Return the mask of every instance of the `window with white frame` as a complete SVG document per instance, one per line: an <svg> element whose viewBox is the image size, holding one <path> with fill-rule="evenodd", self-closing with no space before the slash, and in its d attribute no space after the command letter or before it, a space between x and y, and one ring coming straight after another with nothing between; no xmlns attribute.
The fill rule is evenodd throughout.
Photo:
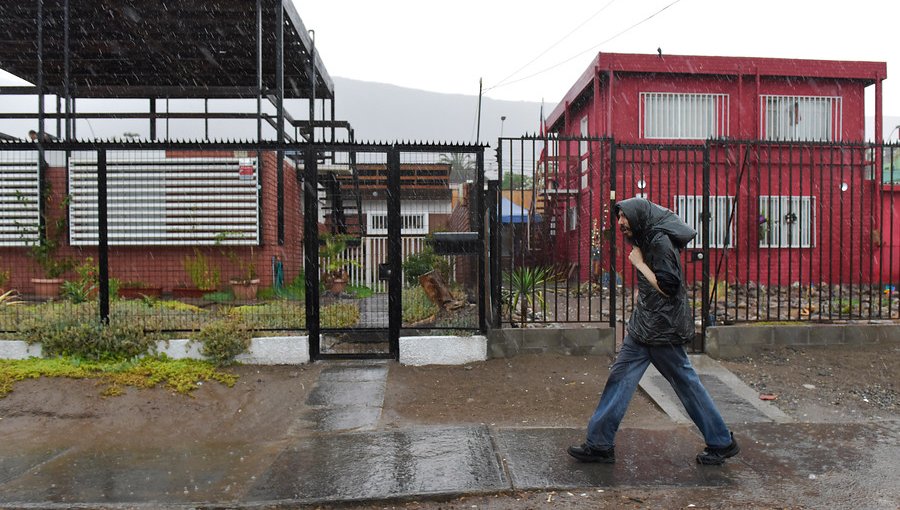
<svg viewBox="0 0 900 510"><path fill-rule="evenodd" d="M834 96L797 96L763 95L760 98L760 132L762 139L776 141L840 141L842 126L842 98Z"/></svg>
<svg viewBox="0 0 900 510"><path fill-rule="evenodd" d="M200 158L164 158L153 160L111 160L107 162L107 187L108 241L110 245L259 245L259 204L257 158L216 157ZM74 160L69 161L69 192L70 244L78 246L96 245L98 240L97 160Z"/></svg>
<svg viewBox="0 0 900 510"><path fill-rule="evenodd" d="M759 204L758 230L760 247L765 248L809 248L815 246L815 197L809 196L761 196Z"/></svg>
<svg viewBox="0 0 900 510"><path fill-rule="evenodd" d="M581 189L587 189L589 184L588 181L589 159L589 149L590 145L588 141L584 139L588 137L589 128L588 119L586 115L580 120L580 134L582 138L579 144L579 150L581 161L580 165L581 179Z"/></svg>
<svg viewBox="0 0 900 510"><path fill-rule="evenodd" d="M729 217L732 213L732 209L734 202L734 196L709 196L709 204L711 209L709 229L710 237L709 244L710 248L734 248L735 239L734 218L729 223ZM686 248L702 248L703 244L702 214L703 196L693 195L677 195L675 199L675 213L699 234L688 244Z"/></svg>
<svg viewBox="0 0 900 510"><path fill-rule="evenodd" d="M40 188L38 158L36 152L16 160L6 160L0 161L0 246L23 246L34 245L39 241L40 215Z"/></svg>
<svg viewBox="0 0 900 510"><path fill-rule="evenodd" d="M640 137L651 139L698 139L729 137L729 94L672 93L640 92L639 109Z"/></svg>
<svg viewBox="0 0 900 510"><path fill-rule="evenodd" d="M428 233L428 214L401 214L401 234L424 234ZM382 211L380 212L372 212L368 213L368 227L367 231L372 234L376 234L387 235L388 221L386 212Z"/></svg>

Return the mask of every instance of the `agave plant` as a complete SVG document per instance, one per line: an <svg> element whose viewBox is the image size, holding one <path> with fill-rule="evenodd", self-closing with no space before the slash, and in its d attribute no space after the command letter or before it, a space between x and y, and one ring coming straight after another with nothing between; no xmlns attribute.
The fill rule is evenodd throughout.
<svg viewBox="0 0 900 510"><path fill-rule="evenodd" d="M0 294L0 306L10 306L22 304L25 302L20 300L17 292L13 289L14 290L9 290L2 294Z"/></svg>
<svg viewBox="0 0 900 510"><path fill-rule="evenodd" d="M515 310L520 310L520 320L523 327L525 323L529 309L534 310L539 306L541 311L545 311L544 289L549 285L554 285L559 279L559 275L554 268L545 266L536 266L534 267L518 267L505 274L504 279L510 286L506 291L505 299L511 312Z"/></svg>

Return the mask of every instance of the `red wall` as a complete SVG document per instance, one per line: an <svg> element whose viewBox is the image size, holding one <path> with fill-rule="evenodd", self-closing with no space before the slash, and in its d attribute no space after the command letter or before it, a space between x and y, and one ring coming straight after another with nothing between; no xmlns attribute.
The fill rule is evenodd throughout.
<svg viewBox="0 0 900 510"><path fill-rule="evenodd" d="M735 197L734 227L735 243L730 249L711 249L711 272L730 282L760 281L777 285L861 282L879 283L898 280L900 260L895 260L891 271L889 256L900 259L900 246L887 250L891 244L900 245L900 230L890 218L900 218L900 196L895 195L893 205L880 185L866 178L863 149L818 150L800 149L790 151L760 150L747 155L743 144L711 149L710 194ZM619 151L617 162L617 201L643 193L652 201L674 210L676 195L702 195L702 151L687 148L672 152L651 150ZM560 259L578 263L582 280L589 278L592 221L597 218L600 228L611 225L607 208L609 172L609 162L604 157L592 156L590 187L559 203L556 209ZM807 248L761 248L758 222L760 197L766 195L814 196L814 244ZM571 232L562 228L566 206L575 204L580 208L577 231ZM579 188L577 173L561 171L561 187ZM624 241L618 233L617 268L624 269ZM603 244L602 253L604 267L608 267L608 244ZM699 263L695 272L688 271L688 280L700 278ZM643 189L637 189L639 179L647 183ZM881 236L880 248L872 236ZM847 190L841 191L841 184L847 184Z"/></svg>
<svg viewBox="0 0 900 510"><path fill-rule="evenodd" d="M283 260L286 284L296 277L303 265L302 240L303 219L299 191L292 163L286 159L284 172L285 230L285 245L279 247L277 236L277 210L276 153L264 152L260 166L261 196L260 230L262 243L252 249L261 288L272 284L272 257L276 256ZM163 291L170 291L173 287L192 286L184 268L184 258L193 254L194 247L169 247L161 246L127 247L111 246L109 250L110 276L123 282L136 281L163 287ZM42 269L30 258L26 247L0 247L0 271L10 270L11 278L6 287L15 289L24 294L32 294L34 290L30 278L43 277ZM228 251L249 260L251 250L250 246L221 247L205 246L198 248L221 273L221 288L227 288L229 278L240 274L240 269L228 256ZM67 214L60 205L64 195L61 191L67 189L65 167L51 167L46 171L53 190L48 209L52 219ZM82 260L87 257L98 259L96 247L69 247L67 233L61 236L62 246L57 255ZM169 157L216 156L232 156L231 152L204 153L172 152ZM64 275L68 279L75 279L74 270ZM246 156L253 157L256 153L250 152Z"/></svg>
<svg viewBox="0 0 900 510"><path fill-rule="evenodd" d="M729 95L729 139L759 139L760 132L759 96L764 95L842 96L842 141L863 141L865 136L864 85L861 81L826 79L802 79L779 77L761 77L757 92L756 76L743 76L740 81L737 76L692 76L651 73L614 73L611 98L608 98L608 81L605 75L600 79L599 102L591 96L586 103L569 110L565 124L565 133L576 137L580 132L580 120L587 113L590 136L613 136L617 142L634 143L664 143L668 140L639 138L639 114L640 92L712 93ZM701 143L702 141L676 140L680 143Z"/></svg>
<svg viewBox="0 0 900 510"><path fill-rule="evenodd" d="M877 281L889 263L883 250L872 249L873 229L878 229L884 216L890 216L890 205L880 206L886 201L872 181L863 180L863 152L846 150L836 155L831 151L766 155L766 162L755 161L747 166L738 198L735 250L712 250L713 262L722 257L722 277L743 281L765 280L780 283L832 281ZM578 83L587 84L581 99L565 107L563 135L579 137L581 119L587 114L590 136L611 136L618 143L702 145L704 140L640 139L640 92L716 93L729 95L728 139L749 140L760 139L760 95L838 96L842 98L841 136L843 142L864 140L864 82L856 79L810 78L724 74L691 75L659 72L614 72L611 91L607 73L603 70L593 84L583 79ZM681 159L663 162L667 157L649 150L621 153L617 161L619 177L616 199L622 200L642 191L652 200L674 210L674 195L701 195L700 153L679 152ZM777 249L759 248L756 218L759 213L759 195L816 196L815 246L811 248ZM558 231L567 260L579 262L582 278L588 278L591 218L603 219L602 207L608 198L608 172L593 173L590 188L579 193L580 214L577 232ZM711 194L736 195L739 155L711 154L712 161L723 162L718 170L714 166ZM579 188L580 170L570 163L571 172L561 163L558 179L561 187ZM560 155L578 155L577 142L561 143ZM640 191L633 186L642 177L649 185ZM592 155L597 168L602 168L604 157ZM837 190L843 181L851 187L847 193ZM880 229L886 233L897 229L893 223ZM560 227L566 207L558 208ZM898 218L899 206L894 206L894 218ZM900 255L895 247L894 258Z"/></svg>

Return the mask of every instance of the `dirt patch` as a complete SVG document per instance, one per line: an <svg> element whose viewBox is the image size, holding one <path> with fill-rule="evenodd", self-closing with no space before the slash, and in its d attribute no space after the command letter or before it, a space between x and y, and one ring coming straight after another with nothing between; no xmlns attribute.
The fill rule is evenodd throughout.
<svg viewBox="0 0 900 510"><path fill-rule="evenodd" d="M44 378L19 382L8 396L0 400L0 437L12 441L38 437L52 443L76 436L86 441L98 438L140 438L141 442L170 441L189 443L195 441L241 442L253 438L280 439L299 429L295 423L301 416L306 398L318 376L320 364L285 367L266 367L244 366L227 369L240 377L232 389L216 382L206 382L189 397L161 388L139 390L130 387L123 395L105 398L100 395L103 388L94 381L59 378Z"/></svg>
<svg viewBox="0 0 900 510"><path fill-rule="evenodd" d="M415 367L392 365L389 375L382 419L384 424L400 426L410 424L481 423L496 426L585 427L598 402L612 359L606 356L570 356L542 354L517 356L509 359L494 359L462 366L437 366ZM664 416L645 394L636 391L622 426L651 427Z"/></svg>
<svg viewBox="0 0 900 510"><path fill-rule="evenodd" d="M775 395L774 404L794 419L809 422L849 422L900 418L900 341L878 344L822 346L786 346L761 349L753 356L721 363L749 385L761 393Z"/></svg>

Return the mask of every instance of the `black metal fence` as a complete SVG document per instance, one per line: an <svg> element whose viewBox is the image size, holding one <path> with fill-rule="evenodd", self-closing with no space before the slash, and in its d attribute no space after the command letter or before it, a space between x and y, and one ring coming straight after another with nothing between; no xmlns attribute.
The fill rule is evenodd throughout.
<svg viewBox="0 0 900 510"><path fill-rule="evenodd" d="M900 312L900 229L900 147L893 145L793 143L753 141L711 141L700 144L619 144L608 138L550 138L500 139L498 153L499 173L497 226L499 255L492 268L501 281L495 312L506 323L598 322L611 325L626 319L635 301L633 269L626 263L627 253L610 212L615 201L640 195L671 209L699 232L697 238L683 251L683 263L698 332L708 325L763 321L824 321L897 319Z"/></svg>
<svg viewBox="0 0 900 510"><path fill-rule="evenodd" d="M437 231L483 232L483 196L475 192L484 172L481 146L360 144L102 143L58 142L36 145L13 141L0 145L0 289L11 292L0 301L0 332L13 338L31 328L95 321L143 326L147 330L189 334L218 321L238 321L257 332L310 334L313 355L396 356L396 336L484 330L485 273L479 253L435 253L429 238ZM436 306L417 278L435 269L446 306Z"/></svg>

